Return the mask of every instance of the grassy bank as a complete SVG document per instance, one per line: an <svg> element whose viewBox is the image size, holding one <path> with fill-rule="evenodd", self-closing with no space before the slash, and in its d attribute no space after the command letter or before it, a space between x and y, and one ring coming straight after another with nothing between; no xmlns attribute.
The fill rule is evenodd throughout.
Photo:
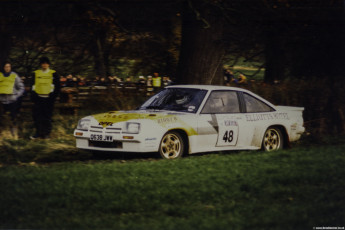
<svg viewBox="0 0 345 230"><path fill-rule="evenodd" d="M299 148L270 153L258 152L240 152L209 154L169 161L159 160L149 161L141 159L123 162L119 160L111 161L60 163L39 165L13 166L0 167L0 228L53 229L311 229L317 226L344 226L345 206L344 192L345 162L345 144L334 146Z"/></svg>

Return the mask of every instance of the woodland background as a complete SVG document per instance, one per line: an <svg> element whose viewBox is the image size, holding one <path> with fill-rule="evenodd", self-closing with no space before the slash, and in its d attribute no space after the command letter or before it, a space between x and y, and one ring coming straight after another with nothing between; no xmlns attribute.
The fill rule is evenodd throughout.
<svg viewBox="0 0 345 230"><path fill-rule="evenodd" d="M246 77L250 80L259 74L263 75L249 88L275 103L299 106L304 106L306 126L319 135L344 133L345 129L344 83L345 15L344 3L340 0L321 1L323 0L166 0L53 0L49 1L27 0L2 0L0 19L0 62L9 59L13 64L14 70L25 77L38 67L38 58L44 55L51 58L54 68L62 75L80 75L89 78L97 76L103 77L116 75L120 77L150 75L154 72L171 77L175 83L200 84L223 84L223 66L234 67L238 65L246 65L254 70ZM280 81L279 85L273 84Z"/></svg>

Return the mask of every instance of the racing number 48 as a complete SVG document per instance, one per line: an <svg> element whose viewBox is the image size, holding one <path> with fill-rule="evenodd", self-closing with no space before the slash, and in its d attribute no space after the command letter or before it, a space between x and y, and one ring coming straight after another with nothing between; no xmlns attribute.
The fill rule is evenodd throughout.
<svg viewBox="0 0 345 230"><path fill-rule="evenodd" d="M234 133L233 130L229 130L229 131L227 130L224 135L223 138L224 142L232 142L234 137Z"/></svg>

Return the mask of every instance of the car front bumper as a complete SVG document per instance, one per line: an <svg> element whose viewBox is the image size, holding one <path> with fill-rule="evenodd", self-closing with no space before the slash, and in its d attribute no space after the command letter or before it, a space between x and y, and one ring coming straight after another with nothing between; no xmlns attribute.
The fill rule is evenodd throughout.
<svg viewBox="0 0 345 230"><path fill-rule="evenodd" d="M112 135L112 141L101 141L89 140L92 133L88 132L83 132L79 130L75 130L74 135L76 139L76 147L82 149L99 151L122 152L153 152L158 151L159 143L158 138L146 138L141 135L137 134L116 134Z"/></svg>

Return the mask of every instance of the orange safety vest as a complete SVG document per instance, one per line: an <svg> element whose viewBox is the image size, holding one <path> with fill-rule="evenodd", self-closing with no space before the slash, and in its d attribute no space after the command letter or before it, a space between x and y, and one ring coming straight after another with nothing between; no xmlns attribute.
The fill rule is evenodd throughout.
<svg viewBox="0 0 345 230"><path fill-rule="evenodd" d="M35 73L35 81L34 90L37 94L42 95L47 95L51 93L54 89L53 80L53 74L57 71L53 70L49 70L48 72L44 72L41 70L36 70Z"/></svg>
<svg viewBox="0 0 345 230"><path fill-rule="evenodd" d="M4 76L3 73L0 73L0 94L13 94L13 90L15 82L16 74L12 73L7 77Z"/></svg>

